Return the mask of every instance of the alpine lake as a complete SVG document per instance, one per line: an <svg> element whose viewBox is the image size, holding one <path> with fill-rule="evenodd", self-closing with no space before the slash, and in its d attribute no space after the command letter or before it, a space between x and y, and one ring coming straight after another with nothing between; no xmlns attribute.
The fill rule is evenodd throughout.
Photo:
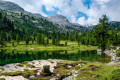
<svg viewBox="0 0 120 80"><path fill-rule="evenodd" d="M0 50L0 66L3 66L7 64L17 63L21 63L25 61L40 60L55 59L65 60L72 61L83 61L98 62L107 63L111 61L109 56L106 56L108 55L98 53L97 50L93 50L87 51L89 50L84 51L76 50L46 50L42 51L44 50L36 51L26 51L10 50Z"/></svg>

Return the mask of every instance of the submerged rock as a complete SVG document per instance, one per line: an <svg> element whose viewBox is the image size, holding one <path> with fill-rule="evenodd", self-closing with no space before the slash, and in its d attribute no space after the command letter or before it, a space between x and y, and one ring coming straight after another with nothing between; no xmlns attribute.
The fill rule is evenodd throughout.
<svg viewBox="0 0 120 80"><path fill-rule="evenodd" d="M113 61L108 63L106 64L108 65L115 65L117 64Z"/></svg>
<svg viewBox="0 0 120 80"><path fill-rule="evenodd" d="M117 57L113 56L111 60L112 61L120 62L118 61L120 61L120 57Z"/></svg>

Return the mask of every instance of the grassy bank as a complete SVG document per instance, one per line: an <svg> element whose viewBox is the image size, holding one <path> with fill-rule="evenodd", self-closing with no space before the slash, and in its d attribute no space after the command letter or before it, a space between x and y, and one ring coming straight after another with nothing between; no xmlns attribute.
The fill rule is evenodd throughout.
<svg viewBox="0 0 120 80"><path fill-rule="evenodd" d="M76 80L119 80L120 78L119 73L120 75L120 67L119 69L120 63L115 63L114 65L110 65L105 63L96 62L80 61L62 61L58 63L53 72L54 74L58 74L54 76L56 78L60 78L58 79L62 78L72 75L71 73L73 70L77 71L77 73ZM24 72L18 71L16 72L2 73L0 75L13 76L21 75L24 76L24 77L29 79L29 77L33 75L36 76L35 71L37 70L25 70ZM42 75L43 76L35 77L34 76L34 80L48 80L52 78L53 78L53 76L46 76ZM24 64L22 63L21 63L17 66L20 66L29 65L25 62ZM30 67L32 66L27 66ZM70 66L72 67L69 67Z"/></svg>
<svg viewBox="0 0 120 80"><path fill-rule="evenodd" d="M40 45L35 42L34 41L33 45L31 41L27 46L25 43L26 42L19 42L19 43L18 45L15 41L14 46L12 46L12 43L7 43L5 47L1 48L0 49L4 49L15 50L13 49L20 50L36 50L34 51L39 50L75 50L73 49L80 50L95 50L98 48L96 46L92 46L88 45L89 46L83 45L78 45L78 43L76 42L67 41L67 45L66 47L65 44L66 41L62 41L61 40L60 45L52 45L52 44L51 40L50 43L47 45L41 45L43 44Z"/></svg>
<svg viewBox="0 0 120 80"><path fill-rule="evenodd" d="M74 70L78 71L76 78L78 80L120 80L120 75L119 77L120 71L120 67L119 69L120 63L117 63L117 62L114 64L109 64L97 62L93 62L81 61L76 61L78 62L74 61L75 62L69 61L63 61L59 64L68 65L72 65L74 66L70 69L67 69L63 68L63 66L61 66L62 68L60 70L60 67L58 73L59 73L63 72L64 75L65 70L67 72L69 70ZM62 70L64 69L64 71Z"/></svg>

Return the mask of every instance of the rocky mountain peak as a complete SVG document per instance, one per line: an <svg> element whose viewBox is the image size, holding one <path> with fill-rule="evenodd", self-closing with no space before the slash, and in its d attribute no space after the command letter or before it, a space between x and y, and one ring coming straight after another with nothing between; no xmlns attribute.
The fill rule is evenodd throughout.
<svg viewBox="0 0 120 80"><path fill-rule="evenodd" d="M0 0L0 9L5 10L15 11L24 12L24 9L22 8L18 5L12 2Z"/></svg>
<svg viewBox="0 0 120 80"><path fill-rule="evenodd" d="M70 24L70 22L65 16L58 14L54 14L56 15L49 16L48 19L54 23L61 24Z"/></svg>

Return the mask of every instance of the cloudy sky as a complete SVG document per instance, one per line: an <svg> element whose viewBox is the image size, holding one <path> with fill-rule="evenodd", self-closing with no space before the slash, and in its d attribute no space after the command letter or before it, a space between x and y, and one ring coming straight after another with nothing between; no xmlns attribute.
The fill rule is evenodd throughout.
<svg viewBox="0 0 120 80"><path fill-rule="evenodd" d="M104 14L105 14L109 17L110 21L120 21L120 0L6 0L9 1L13 2L19 5L27 11L35 13L39 13L44 16L50 16L56 14L60 14L66 16L71 22L78 23L82 25L93 25L97 24L100 17Z"/></svg>

